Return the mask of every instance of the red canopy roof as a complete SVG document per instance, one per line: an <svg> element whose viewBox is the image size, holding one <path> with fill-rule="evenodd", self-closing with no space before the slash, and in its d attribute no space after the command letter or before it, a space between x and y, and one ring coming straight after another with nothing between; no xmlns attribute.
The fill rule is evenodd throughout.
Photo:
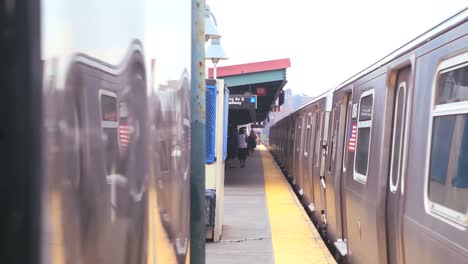
<svg viewBox="0 0 468 264"><path fill-rule="evenodd" d="M234 65L219 67L217 67L217 77L229 76L236 75L251 73L276 70L288 68L291 66L290 59L286 58L287 59L280 59L267 61L250 63ZM209 78L213 78L213 68L209 68Z"/></svg>

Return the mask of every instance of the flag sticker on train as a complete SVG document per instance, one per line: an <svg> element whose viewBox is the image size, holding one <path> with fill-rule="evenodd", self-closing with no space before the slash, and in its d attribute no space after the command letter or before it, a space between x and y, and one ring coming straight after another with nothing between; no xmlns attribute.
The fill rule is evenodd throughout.
<svg viewBox="0 0 468 264"><path fill-rule="evenodd" d="M355 151L356 145L356 138L357 128L357 124L353 124L352 126L351 133L349 141L348 151L353 152Z"/></svg>
<svg viewBox="0 0 468 264"><path fill-rule="evenodd" d="M123 149L124 148L128 147L129 142L130 130L128 125L126 124L120 124L119 127L119 135L120 145Z"/></svg>

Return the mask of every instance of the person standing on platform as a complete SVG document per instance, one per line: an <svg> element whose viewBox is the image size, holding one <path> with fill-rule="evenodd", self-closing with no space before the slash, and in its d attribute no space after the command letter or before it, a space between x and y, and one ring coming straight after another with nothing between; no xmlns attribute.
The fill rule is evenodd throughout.
<svg viewBox="0 0 468 264"><path fill-rule="evenodd" d="M257 143L257 136L256 134L252 129L248 138L248 148L250 153L253 153L255 150Z"/></svg>
<svg viewBox="0 0 468 264"><path fill-rule="evenodd" d="M238 143L238 156L240 163L241 168L243 168L245 167L245 163L248 152L247 140L248 140L245 127L241 127L239 130Z"/></svg>
<svg viewBox="0 0 468 264"><path fill-rule="evenodd" d="M230 124L228 130L227 149L228 154L227 159L227 164L228 168L233 168L236 167L232 165L232 160L237 156L238 144L238 135L237 131L235 127L231 125Z"/></svg>

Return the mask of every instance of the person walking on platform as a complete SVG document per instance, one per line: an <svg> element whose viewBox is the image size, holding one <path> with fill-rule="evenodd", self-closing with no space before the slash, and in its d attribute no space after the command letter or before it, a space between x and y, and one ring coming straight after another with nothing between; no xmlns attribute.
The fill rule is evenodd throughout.
<svg viewBox="0 0 468 264"><path fill-rule="evenodd" d="M232 165L232 160L237 156L238 144L238 134L236 129L234 126L230 125L228 129L227 149L227 164L228 168L232 168L236 167Z"/></svg>
<svg viewBox="0 0 468 264"><path fill-rule="evenodd" d="M247 139L246 129L245 127L241 127L239 130L238 143L238 157L240 161L240 165L242 169L243 168L245 167L245 163L248 152Z"/></svg>
<svg viewBox="0 0 468 264"><path fill-rule="evenodd" d="M252 129L248 138L248 145L249 153L253 153L255 150L257 143L257 136L256 134Z"/></svg>

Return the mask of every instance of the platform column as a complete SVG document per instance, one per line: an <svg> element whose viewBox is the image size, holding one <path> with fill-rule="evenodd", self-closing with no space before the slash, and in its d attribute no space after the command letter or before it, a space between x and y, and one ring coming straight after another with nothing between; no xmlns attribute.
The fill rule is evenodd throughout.
<svg viewBox="0 0 468 264"><path fill-rule="evenodd" d="M205 114L206 110L205 101L205 53L204 49L205 39L204 19L205 5L205 0L192 0L192 10L191 17L192 21L191 46L191 112L191 167L190 190L191 205L190 208L190 259L192 264L205 264L205 156Z"/></svg>

